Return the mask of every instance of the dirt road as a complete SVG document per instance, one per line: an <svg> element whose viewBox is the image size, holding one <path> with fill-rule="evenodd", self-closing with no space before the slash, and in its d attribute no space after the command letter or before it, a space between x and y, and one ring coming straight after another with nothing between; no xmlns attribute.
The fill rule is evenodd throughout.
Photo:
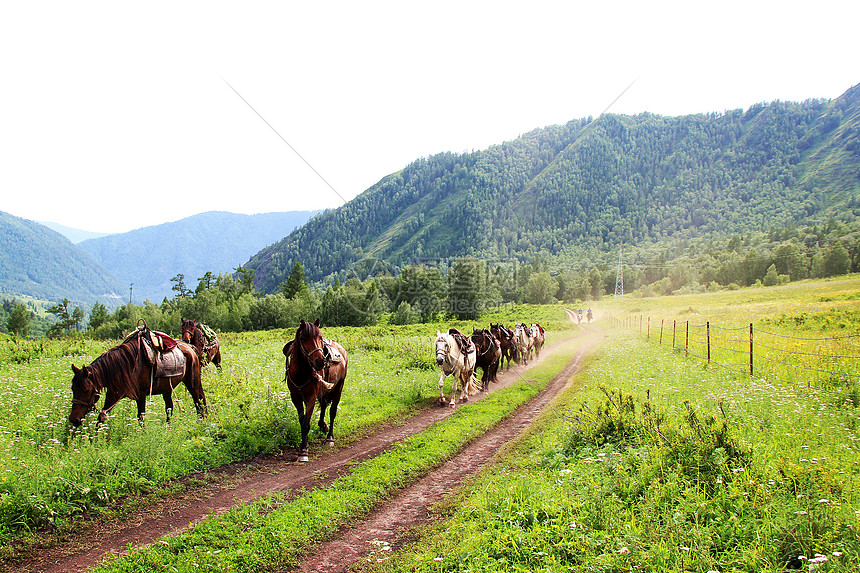
<svg viewBox="0 0 860 573"><path fill-rule="evenodd" d="M314 444L311 450L312 460L305 464L297 463L293 452L236 463L185 479L189 485L183 494L161 501L120 520L84 525L79 533L39 552L35 558L8 566L6 571L65 573L86 571L107 555L125 552L129 544L137 546L152 543L162 536L177 534L212 514L220 514L239 504L246 503L277 491L295 492L329 485L333 480L349 471L353 464L378 455L400 440L422 431L437 421L449 416L454 410L445 406L423 409L403 423L382 426L366 436L332 450L320 444ZM489 457L474 453L470 456L465 451L485 450L491 453L528 425L570 376L554 381L535 399L498 427L466 448L460 461L447 463L413 486L400 495L416 495L436 500L441 493L428 493L416 488L432 486L434 481L444 492L461 480L462 470L473 471ZM491 386L491 392L511 385L528 371L515 367L499 375L499 381ZM558 350L558 343L544 349L541 358L530 363L530 368ZM585 333L594 340L582 343L591 348L601 336ZM581 353L564 372L573 372L581 357ZM349 563L362 555L344 555L341 562ZM397 519L409 524L414 517L404 517ZM394 519L380 514L379 520ZM451 473L451 478L443 478L446 471ZM352 543L370 547L363 542ZM485 393L471 399L481 399ZM500 428L508 428L499 435ZM392 499L385 507L396 502Z"/></svg>

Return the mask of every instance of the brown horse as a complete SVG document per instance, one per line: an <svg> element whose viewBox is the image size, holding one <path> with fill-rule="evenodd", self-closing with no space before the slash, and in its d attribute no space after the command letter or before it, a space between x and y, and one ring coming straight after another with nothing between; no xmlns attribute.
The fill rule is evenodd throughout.
<svg viewBox="0 0 860 573"><path fill-rule="evenodd" d="M497 373L500 359L502 354L500 341L489 331L485 329L473 329L473 333L471 339L475 346L477 352L476 367L481 367L483 371L481 380L482 382L482 390L487 391L489 387L489 383L497 381Z"/></svg>
<svg viewBox="0 0 860 573"><path fill-rule="evenodd" d="M511 361L518 361L517 350L513 340L514 332L500 324L491 324L491 333L500 341L501 351L500 365L506 368L510 368ZM505 360L507 360L507 364L505 366Z"/></svg>
<svg viewBox="0 0 860 573"><path fill-rule="evenodd" d="M221 362L220 343L217 337L213 339L207 339L199 323L191 319L183 319L181 323L182 337L183 341L194 347L203 366L210 362L214 363L220 373L221 369Z"/></svg>
<svg viewBox="0 0 860 573"><path fill-rule="evenodd" d="M163 377L156 377L156 367L151 364L145 346L145 338L151 331L144 326L136 329L120 344L108 350L87 366L80 368L72 365L73 377L72 384L73 400L68 420L74 426L80 426L84 417L94 409L102 391L106 391L105 401L98 418L100 422L106 422L110 411L123 397L136 401L139 421L143 421L147 396L158 394L163 396L168 422L173 410L172 391L182 381L192 396L199 416L204 417L206 410L206 401L201 381L199 360L193 348L187 344L166 339L175 343L178 350L175 363L177 374Z"/></svg>
<svg viewBox="0 0 860 573"><path fill-rule="evenodd" d="M323 338L319 329L319 319L312 323L301 320L294 339L284 346L283 352L286 357L286 377L292 401L297 411L302 435L297 461L308 462L308 437L314 406L318 400L320 406L320 414L318 426L322 432L326 433L326 444L334 445L333 427L347 372L347 353L340 344ZM329 424L325 424L325 410L330 405Z"/></svg>

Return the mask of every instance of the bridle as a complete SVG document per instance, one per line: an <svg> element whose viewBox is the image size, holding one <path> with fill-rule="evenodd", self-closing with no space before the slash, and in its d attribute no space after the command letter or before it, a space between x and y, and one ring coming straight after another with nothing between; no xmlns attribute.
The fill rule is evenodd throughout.
<svg viewBox="0 0 860 573"><path fill-rule="evenodd" d="M312 370L317 371L321 370L325 367L318 369L314 368L313 364L310 358L315 352L320 352L322 358L325 363L325 355L322 343L311 351L307 351L301 343L300 339L298 345L302 353L303 354Z"/></svg>
<svg viewBox="0 0 860 573"><path fill-rule="evenodd" d="M89 402L75 398L72 399L72 404L75 405L85 406L87 409L82 417L87 415L95 409L95 405L100 398L100 392L94 392L92 400Z"/></svg>
<svg viewBox="0 0 860 573"><path fill-rule="evenodd" d="M486 342L486 349L479 353L482 357L489 353L493 347L492 338L489 332L485 329L481 329L479 332L483 341Z"/></svg>

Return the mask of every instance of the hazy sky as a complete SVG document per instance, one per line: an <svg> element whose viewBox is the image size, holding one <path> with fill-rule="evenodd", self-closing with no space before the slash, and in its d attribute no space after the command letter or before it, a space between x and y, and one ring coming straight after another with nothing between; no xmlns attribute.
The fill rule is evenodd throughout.
<svg viewBox="0 0 860 573"><path fill-rule="evenodd" d="M51 221L91 231L120 232L213 210L252 213L336 207L416 158L446 151L482 149L536 128L600 113L632 82L636 83L611 107L611 112L674 115L742 108L761 101L835 98L860 80L857 36L860 2L539 2L459 2L4 2L0 8L0 210L29 219Z"/></svg>

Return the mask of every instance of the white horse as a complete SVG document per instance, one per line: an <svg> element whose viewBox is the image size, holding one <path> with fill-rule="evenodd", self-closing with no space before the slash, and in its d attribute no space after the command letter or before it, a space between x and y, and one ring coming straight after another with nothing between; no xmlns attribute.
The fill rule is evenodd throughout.
<svg viewBox="0 0 860 573"><path fill-rule="evenodd" d="M527 364L533 349L533 339L530 332L530 329L523 324L516 323L514 330L514 342L517 349L518 356L520 356L523 364Z"/></svg>
<svg viewBox="0 0 860 573"><path fill-rule="evenodd" d="M545 337L544 330L538 323L534 323L530 328L530 330L533 340L533 346L536 358L538 358L545 341Z"/></svg>
<svg viewBox="0 0 860 573"><path fill-rule="evenodd" d="M454 407L456 402L456 394L459 382L461 401L467 401L470 396L480 391L480 386L474 375L477 354L473 344L470 352L463 354L458 345L451 334L437 332L435 343L437 365L441 367L441 375L439 380L440 400L441 405L446 403L443 388L445 378L453 374L452 395L449 406Z"/></svg>

